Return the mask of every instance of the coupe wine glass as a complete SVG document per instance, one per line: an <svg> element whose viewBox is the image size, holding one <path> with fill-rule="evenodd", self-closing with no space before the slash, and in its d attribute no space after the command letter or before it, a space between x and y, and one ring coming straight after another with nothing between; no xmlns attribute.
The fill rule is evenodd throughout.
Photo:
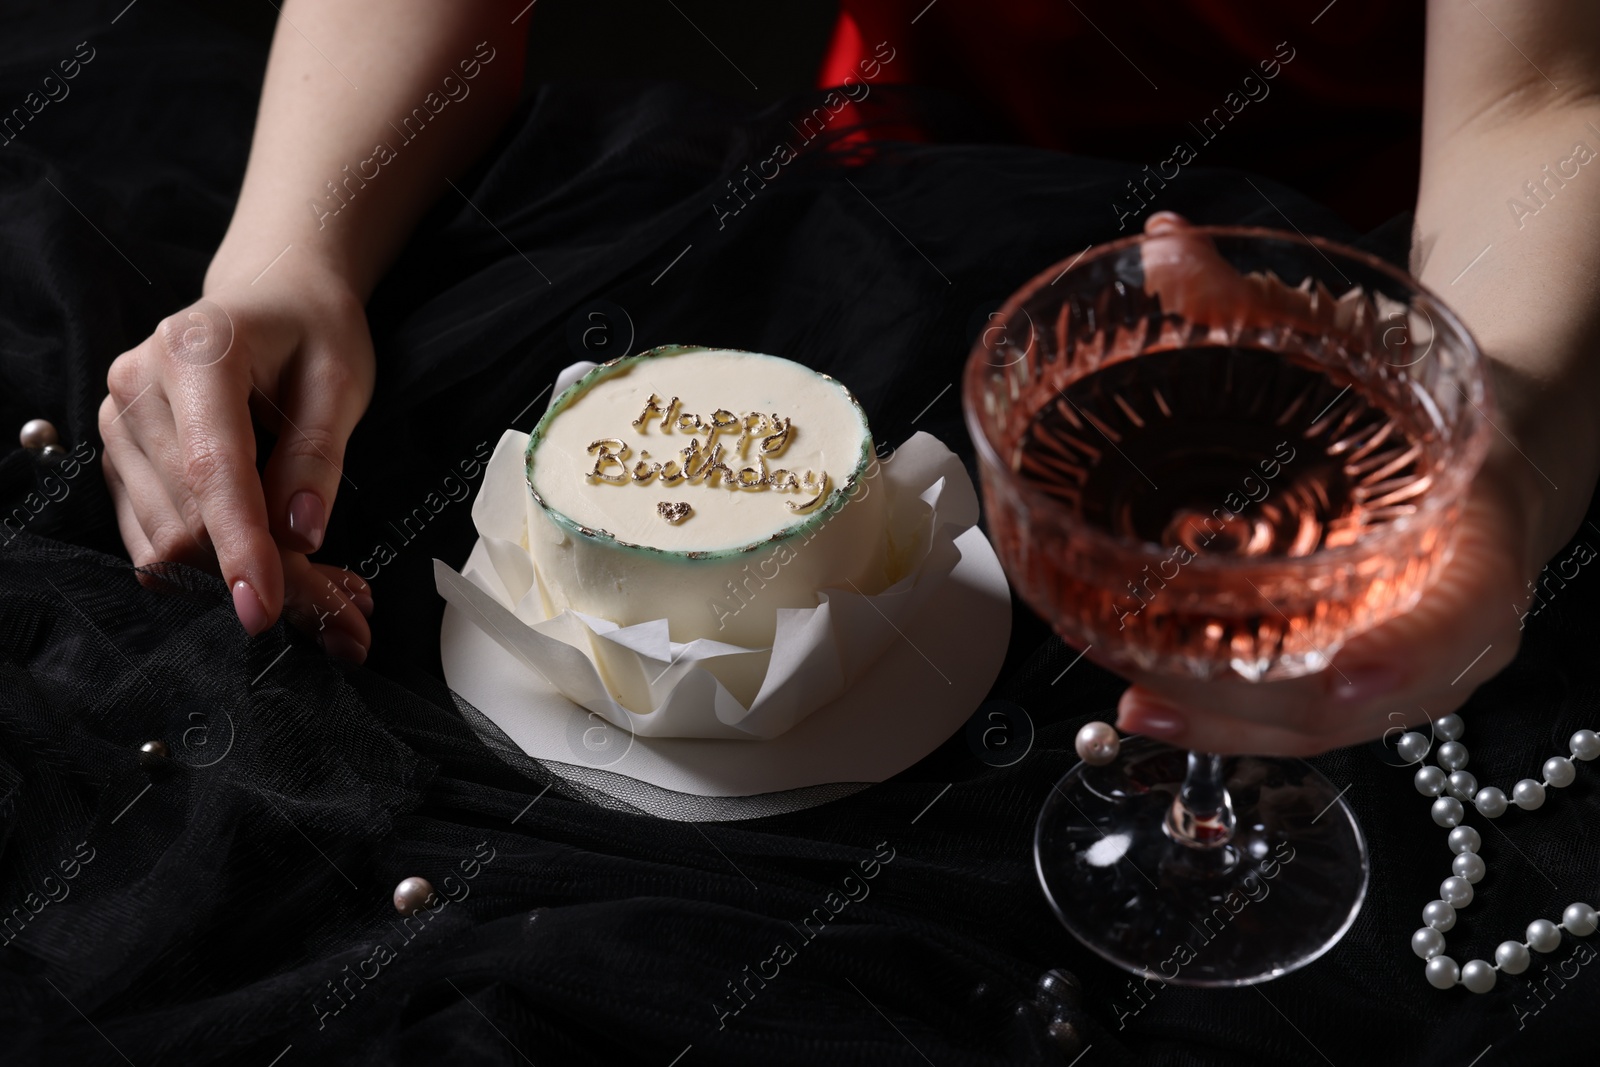
<svg viewBox="0 0 1600 1067"><path fill-rule="evenodd" d="M1013 587L1069 643L1103 665L1203 679L1278 680L1326 670L1347 639L1413 607L1449 559L1454 525L1487 447L1490 401L1482 357L1466 329L1439 298L1387 263L1337 243L1250 227L1188 227L1119 240L1047 269L1008 301L978 340L964 374L964 408L978 454L987 517ZM1364 838L1339 789L1301 760L1188 752L1130 737L1110 765L1077 764L1053 789L1037 821L1037 872L1058 917L1081 942L1110 961L1161 983L1227 987L1264 981L1310 963L1338 941L1358 913L1369 880Z"/></svg>

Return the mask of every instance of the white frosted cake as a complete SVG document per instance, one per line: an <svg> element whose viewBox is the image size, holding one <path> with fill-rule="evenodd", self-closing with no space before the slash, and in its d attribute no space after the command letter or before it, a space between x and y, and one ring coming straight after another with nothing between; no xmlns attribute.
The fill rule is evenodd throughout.
<svg viewBox="0 0 1600 1067"><path fill-rule="evenodd" d="M596 367L556 399L533 432L527 448L528 544L545 610L552 616L568 609L627 626L666 618L673 642L709 639L755 649L771 646L779 609L815 607L824 588L876 594L887 586L888 511L865 414L849 391L833 379L784 358L738 351L670 345ZM742 700L753 698L748 670L723 679Z"/></svg>

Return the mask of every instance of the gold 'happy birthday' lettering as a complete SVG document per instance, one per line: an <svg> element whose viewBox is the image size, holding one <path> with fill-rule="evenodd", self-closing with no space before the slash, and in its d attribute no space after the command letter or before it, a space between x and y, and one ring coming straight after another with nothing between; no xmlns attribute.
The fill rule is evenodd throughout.
<svg viewBox="0 0 1600 1067"><path fill-rule="evenodd" d="M682 459L652 460L648 450L641 450L636 461L632 447L619 438L602 438L591 443L586 451L597 458L588 476L590 483L646 486L659 479L662 484L673 485L685 482L735 490L810 493L810 498L802 502L785 501L792 512L805 513L816 507L832 489L829 473L769 467L767 459L781 456L797 432L790 419L754 411L741 416L722 408L705 417L681 411L679 397L665 402L652 393L633 426L648 435L652 423L664 434L690 434L689 444L676 453ZM732 464L749 458L753 445L755 464L736 467ZM729 440L727 446L718 441L719 436Z"/></svg>
<svg viewBox="0 0 1600 1067"><path fill-rule="evenodd" d="M705 418L695 414L680 412L680 398L674 397L663 406L659 397L652 392L639 417L633 421L632 426L648 433L650 422L659 416L659 428L664 433L680 432L695 435L705 433L707 437L704 449L709 452L715 445L717 436L738 430L737 449L739 457L747 457L750 444L759 440L759 456L777 456L787 448L792 432L791 420L754 411L740 417L724 409L718 409Z"/></svg>

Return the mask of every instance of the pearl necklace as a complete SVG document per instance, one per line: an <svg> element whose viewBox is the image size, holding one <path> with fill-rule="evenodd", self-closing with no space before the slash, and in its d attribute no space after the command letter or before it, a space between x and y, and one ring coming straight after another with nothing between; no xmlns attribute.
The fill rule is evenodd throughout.
<svg viewBox="0 0 1600 1067"><path fill-rule="evenodd" d="M1497 947L1493 964L1477 958L1461 965L1445 954L1444 934L1454 927L1457 910L1471 904L1475 885L1487 871L1478 853L1482 839L1476 829L1460 825L1465 813L1464 802L1470 802L1482 816L1493 819L1509 810L1508 798L1499 787L1479 787L1475 777L1465 770L1469 753L1459 740L1465 729L1460 717L1451 713L1432 724L1433 737L1442 742L1434 754L1439 766L1424 765L1432 743L1422 732L1405 732L1396 743L1398 756L1409 765L1420 765L1413 780L1418 793L1436 798L1432 805L1432 821L1449 830L1448 845L1453 854L1452 874L1440 884L1440 898L1424 906L1423 925L1411 936L1412 951L1425 962L1425 979L1437 989L1448 989L1459 983L1474 993L1487 993L1495 987L1498 970L1513 975L1524 973L1530 964L1529 950L1548 954L1561 945L1561 930L1583 938L1600 928L1600 915L1588 903L1573 903L1564 910L1559 924L1540 918L1527 925L1524 941L1506 940ZM1547 788L1562 788L1572 784L1577 774L1571 758L1555 756L1543 763L1543 782L1525 778L1515 785L1509 802L1524 810L1533 811L1544 803ZM1568 743L1573 758L1586 761L1600 757L1600 735L1586 729L1573 734Z"/></svg>

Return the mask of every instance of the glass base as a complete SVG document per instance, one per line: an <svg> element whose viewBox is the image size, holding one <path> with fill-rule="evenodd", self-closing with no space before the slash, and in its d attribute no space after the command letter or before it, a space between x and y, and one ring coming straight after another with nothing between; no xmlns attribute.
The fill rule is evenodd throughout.
<svg viewBox="0 0 1600 1067"><path fill-rule="evenodd" d="M1269 980L1311 963L1340 940L1358 913L1369 881L1366 844L1352 812L1329 780L1300 760L1245 756L1225 758L1226 780L1237 825L1229 843L1209 849L1190 848L1171 837L1167 819L1187 769L1187 752L1141 738L1124 738L1120 759L1102 768L1079 763L1052 790L1037 820L1034 858L1045 893L1065 927L1087 947L1126 970L1163 984L1194 986L1240 986Z"/></svg>

